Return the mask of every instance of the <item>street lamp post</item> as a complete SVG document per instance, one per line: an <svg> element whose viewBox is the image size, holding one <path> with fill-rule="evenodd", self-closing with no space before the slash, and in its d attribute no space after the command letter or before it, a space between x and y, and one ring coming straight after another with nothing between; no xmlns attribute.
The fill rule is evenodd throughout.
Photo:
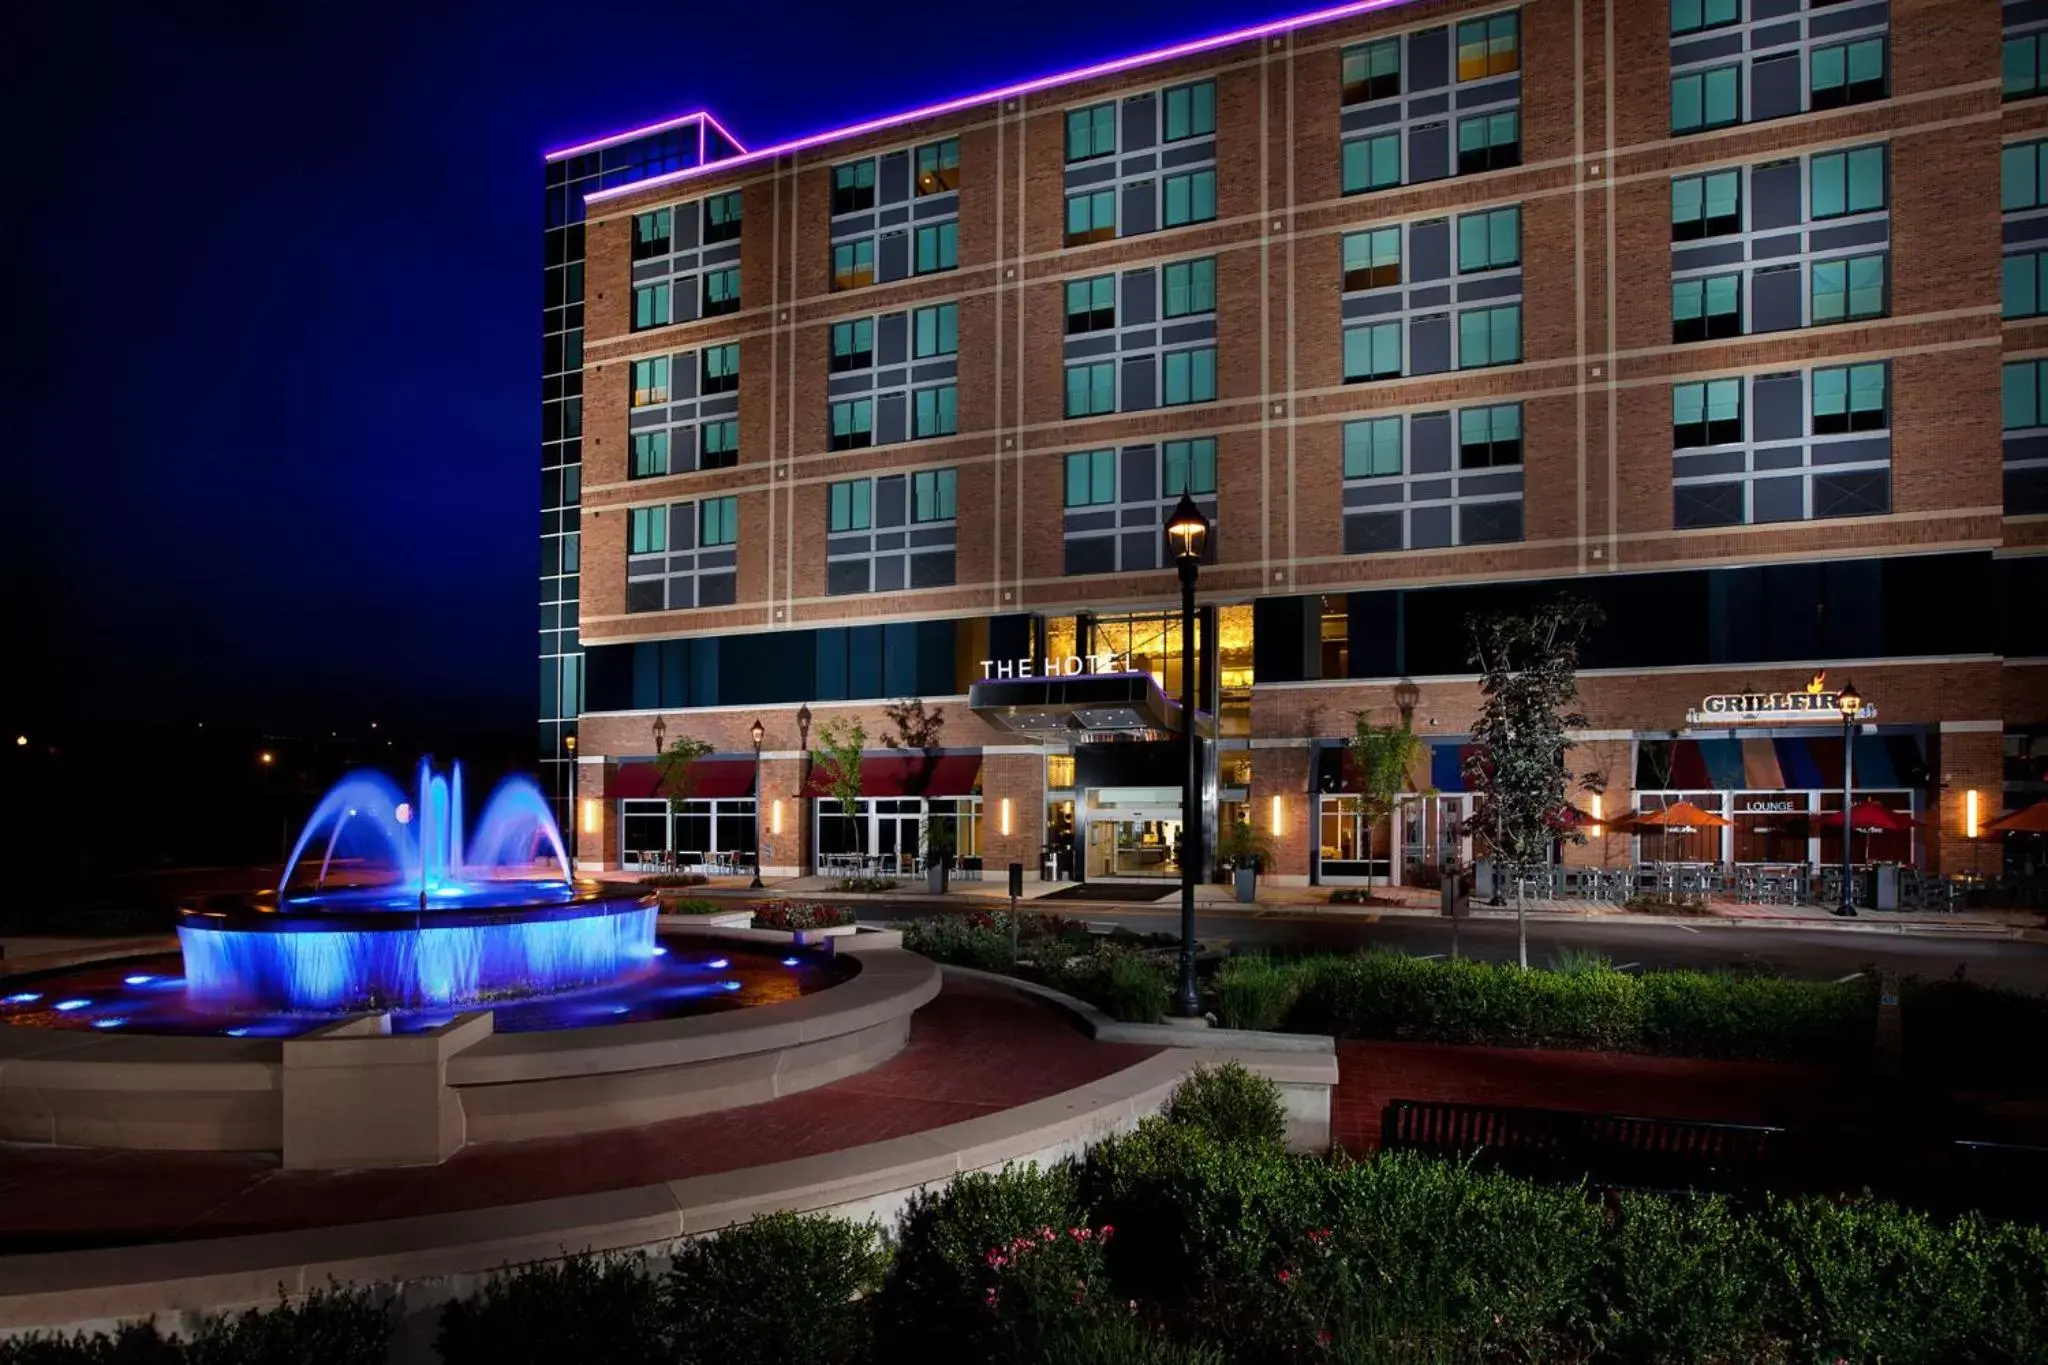
<svg viewBox="0 0 2048 1365"><path fill-rule="evenodd" d="M1864 702L1851 681L1846 681L1837 696L1837 704L1843 720L1844 760L1842 827L1843 841L1841 868L1841 891L1839 905L1831 912L1837 916L1852 917L1857 913L1853 905L1853 744L1855 723Z"/></svg>
<svg viewBox="0 0 2048 1365"><path fill-rule="evenodd" d="M1201 1011L1196 979L1195 883L1202 860L1201 850L1200 767L1196 713L1194 630L1195 589L1209 524L1189 494L1184 490L1166 528L1167 548L1176 562L1181 590L1181 717L1184 748L1184 768L1181 873L1181 937L1178 984L1173 1009L1178 1017L1197 1018Z"/></svg>
<svg viewBox="0 0 2048 1365"><path fill-rule="evenodd" d="M765 730L763 724L757 719L750 728L755 760L754 788L756 805L756 844L753 861L753 875L749 889L763 889L760 873L761 814L760 809L762 794L761 771L761 760Z"/></svg>
<svg viewBox="0 0 2048 1365"><path fill-rule="evenodd" d="M804 834L806 812L812 805L810 794L811 756L808 739L813 717L810 708L806 704L801 706L796 716L802 757L800 768L800 783L796 800L798 836L806 842L800 853L798 866L801 871L811 866L809 835Z"/></svg>
<svg viewBox="0 0 2048 1365"><path fill-rule="evenodd" d="M651 731L656 757L660 757L665 750L665 741L667 730L665 718L658 714L651 725Z"/></svg>

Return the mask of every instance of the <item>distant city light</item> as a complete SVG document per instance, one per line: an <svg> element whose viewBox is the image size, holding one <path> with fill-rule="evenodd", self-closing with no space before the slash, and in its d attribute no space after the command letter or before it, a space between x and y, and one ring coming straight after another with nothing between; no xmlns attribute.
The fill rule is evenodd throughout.
<svg viewBox="0 0 2048 1365"><path fill-rule="evenodd" d="M29 739L26 734L18 734L16 741L17 747L24 747L28 745Z"/></svg>
<svg viewBox="0 0 2048 1365"><path fill-rule="evenodd" d="M259 762L264 765L270 765L274 763L274 755L271 751L265 750L259 753Z"/></svg>

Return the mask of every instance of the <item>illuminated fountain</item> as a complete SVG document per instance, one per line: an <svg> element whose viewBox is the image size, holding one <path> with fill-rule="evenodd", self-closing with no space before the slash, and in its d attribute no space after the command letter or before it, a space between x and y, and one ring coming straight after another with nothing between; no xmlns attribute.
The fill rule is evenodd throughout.
<svg viewBox="0 0 2048 1365"><path fill-rule="evenodd" d="M178 931L185 968L185 993L195 1005L241 1011L324 1011L437 1007L577 990L612 983L651 966L656 958L654 905L574 885L558 827L539 788L523 775L505 779L485 804L472 838L465 838L462 768L458 762L444 775L422 760L413 800L381 772L353 773L330 790L304 826L276 892L251 898L216 898L182 911ZM321 849L317 874L303 878L309 847Z"/></svg>

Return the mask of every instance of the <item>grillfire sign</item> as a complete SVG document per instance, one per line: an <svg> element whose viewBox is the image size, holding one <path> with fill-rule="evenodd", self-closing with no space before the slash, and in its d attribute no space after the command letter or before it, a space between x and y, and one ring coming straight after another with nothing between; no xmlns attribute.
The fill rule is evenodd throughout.
<svg viewBox="0 0 2048 1365"><path fill-rule="evenodd" d="M1793 691L1707 695L1697 708L1686 711L1686 723L1690 726L1724 726L1766 723L1840 721L1839 691L1827 687L1825 671L1815 674L1803 689ZM1866 701L1855 717L1859 722L1876 719L1876 706Z"/></svg>

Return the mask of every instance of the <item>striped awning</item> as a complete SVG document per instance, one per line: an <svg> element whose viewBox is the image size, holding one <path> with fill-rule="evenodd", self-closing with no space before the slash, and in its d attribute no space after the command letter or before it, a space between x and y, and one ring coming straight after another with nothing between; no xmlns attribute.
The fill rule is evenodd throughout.
<svg viewBox="0 0 2048 1365"><path fill-rule="evenodd" d="M1824 790L1843 785L1843 740L1829 737L1684 738L1661 745L1649 741L1639 747L1636 780L1637 790ZM1911 734L1866 734L1855 736L1855 781L1857 788L1912 788L1924 785L1928 774L1918 735ZM1661 769L1660 752L1668 747L1670 762L1668 777Z"/></svg>

